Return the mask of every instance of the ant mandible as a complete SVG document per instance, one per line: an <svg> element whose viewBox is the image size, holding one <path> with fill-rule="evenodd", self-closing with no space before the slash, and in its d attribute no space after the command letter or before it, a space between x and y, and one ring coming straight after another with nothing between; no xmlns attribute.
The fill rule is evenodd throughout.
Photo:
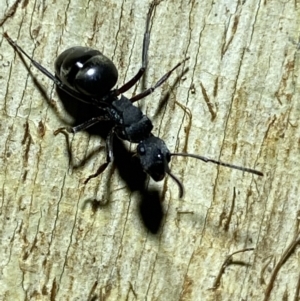
<svg viewBox="0 0 300 301"><path fill-rule="evenodd" d="M153 10L157 4L154 0L150 6L146 21L146 29L144 34L142 56L142 65L134 77L119 88L112 89L116 84L118 77L118 72L113 62L99 51L86 47L77 46L67 49L59 55L55 62L55 76L32 58L5 33L4 36L16 51L26 56L36 68L53 81L58 88L64 91L73 97L81 101L95 106L101 110L103 114L74 127L67 127L58 129L55 134L61 131L66 130L71 133L76 133L85 129L99 122L107 120L111 121L115 124L106 139L106 149L107 155L106 162L100 166L96 173L90 176L85 180L85 184L91 179L102 173L114 158L113 149L113 138L115 135L119 138L137 144L137 155L144 171L149 174L152 179L156 181L161 181L167 173L178 184L179 190L179 198L183 196L184 190L183 185L177 177L171 173L168 165L172 156L182 156L195 158L203 161L225 166L258 175L263 176L262 172L252 169L225 163L220 161L197 155L186 153L171 153L163 140L153 135L152 132L153 126L151 121L140 109L132 104L150 94L167 80L174 70L184 63L188 58L179 63L156 82L154 86L128 99L122 94L134 86L141 78L145 72L147 65L150 36L149 25Z"/></svg>

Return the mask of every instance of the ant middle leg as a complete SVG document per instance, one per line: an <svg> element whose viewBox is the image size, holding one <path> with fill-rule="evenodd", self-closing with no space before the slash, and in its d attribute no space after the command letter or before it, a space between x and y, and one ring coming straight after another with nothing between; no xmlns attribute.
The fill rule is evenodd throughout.
<svg viewBox="0 0 300 301"><path fill-rule="evenodd" d="M149 28L150 24L150 20L155 6L158 4L157 1L153 1L150 6L147 16L146 25L146 29L144 35L143 41L142 58L142 65L135 76L122 86L118 89L114 90L115 95L118 96L131 88L138 82L145 72L148 62L148 52L150 41L150 32Z"/></svg>
<svg viewBox="0 0 300 301"><path fill-rule="evenodd" d="M80 131L86 130L88 128L100 122L101 121L108 121L112 119L108 118L110 117L105 115L106 116L100 116L92 118L86 121L85 122L74 127L62 127L58 129L54 132L54 135L56 135L59 133L66 131L69 133L73 133L74 134Z"/></svg>
<svg viewBox="0 0 300 301"><path fill-rule="evenodd" d="M101 165L96 172L88 177L84 182L84 184L87 184L91 179L96 177L98 176L106 169L110 162L111 162L114 160L113 149L113 142L114 132L114 128L113 128L108 135L106 139L106 149L107 155L106 162Z"/></svg>

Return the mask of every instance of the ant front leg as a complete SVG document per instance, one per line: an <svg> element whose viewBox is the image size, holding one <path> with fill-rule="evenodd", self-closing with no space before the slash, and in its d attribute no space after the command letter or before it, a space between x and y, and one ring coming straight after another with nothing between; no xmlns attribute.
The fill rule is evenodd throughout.
<svg viewBox="0 0 300 301"><path fill-rule="evenodd" d="M134 77L118 89L114 90L115 95L118 96L131 88L138 82L145 72L147 66L148 60L148 52L150 41L150 33L149 26L154 7L157 5L156 1L153 1L150 6L147 17L146 24L146 29L144 35L143 43L142 58L142 66Z"/></svg>
<svg viewBox="0 0 300 301"><path fill-rule="evenodd" d="M114 160L113 149L113 144L114 128L113 128L108 135L106 139L106 149L107 155L106 162L100 166L96 172L88 177L84 182L84 184L87 184L91 179L96 177L98 176L106 169L110 162L111 162Z"/></svg>

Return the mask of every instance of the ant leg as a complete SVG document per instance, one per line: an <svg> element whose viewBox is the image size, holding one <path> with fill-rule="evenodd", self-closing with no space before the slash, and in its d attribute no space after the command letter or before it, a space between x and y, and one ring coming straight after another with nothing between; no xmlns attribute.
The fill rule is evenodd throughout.
<svg viewBox="0 0 300 301"><path fill-rule="evenodd" d="M27 57L34 66L40 71L54 82L59 88L63 89L64 84L58 79L53 75L45 68L37 62L30 57L17 43L12 40L6 32L3 35L9 43L18 53L22 54Z"/></svg>
<svg viewBox="0 0 300 301"><path fill-rule="evenodd" d="M146 69L148 61L148 52L150 41L150 34L149 27L150 21L154 7L158 4L154 1L153 1L150 6L147 17L146 24L146 29L144 35L143 43L142 58L142 66L134 77L118 89L114 90L115 95L117 96L125 92L135 85L140 79L143 75Z"/></svg>
<svg viewBox="0 0 300 301"><path fill-rule="evenodd" d="M113 144L114 128L113 128L108 135L107 139L106 140L106 144L107 158L105 163L100 166L96 172L88 177L84 182L84 184L87 184L91 179L96 177L99 175L106 169L110 162L112 162L114 158L113 153Z"/></svg>
<svg viewBox="0 0 300 301"><path fill-rule="evenodd" d="M64 127L57 129L54 133L54 135L56 135L61 132L66 131L69 133L73 133L74 134L80 131L85 130L90 127L96 124L101 121L107 121L112 120L107 116L99 116L97 117L91 118L91 119L85 122L74 127Z"/></svg>
<svg viewBox="0 0 300 301"><path fill-rule="evenodd" d="M157 81L155 85L146 90L139 94L131 98L130 101L133 103L145 97L154 92L154 90L164 83L170 76L175 69L176 69L186 61L190 58L188 57L181 62L177 64L174 68L169 71L162 77Z"/></svg>
<svg viewBox="0 0 300 301"><path fill-rule="evenodd" d="M89 98L87 97L85 100L84 96L74 90L73 90L67 86L58 78L50 72L44 67L36 61L29 56L17 43L12 40L6 32L3 35L12 47L20 54L22 54L29 59L32 64L41 72L51 80L52 80L57 87L72 96L81 101L91 104L91 103L97 106L99 106L99 104L108 106L104 103L95 99Z"/></svg>

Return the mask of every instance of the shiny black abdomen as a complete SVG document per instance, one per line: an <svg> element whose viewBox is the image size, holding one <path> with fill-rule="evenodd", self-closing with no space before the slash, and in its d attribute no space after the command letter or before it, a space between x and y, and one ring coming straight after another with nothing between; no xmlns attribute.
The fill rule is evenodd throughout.
<svg viewBox="0 0 300 301"><path fill-rule="evenodd" d="M55 74L63 83L73 90L81 94L95 98L100 98L107 94L113 88L117 81L118 77L118 72L113 62L97 50L86 47L75 46L66 50L59 55L55 62Z"/></svg>

